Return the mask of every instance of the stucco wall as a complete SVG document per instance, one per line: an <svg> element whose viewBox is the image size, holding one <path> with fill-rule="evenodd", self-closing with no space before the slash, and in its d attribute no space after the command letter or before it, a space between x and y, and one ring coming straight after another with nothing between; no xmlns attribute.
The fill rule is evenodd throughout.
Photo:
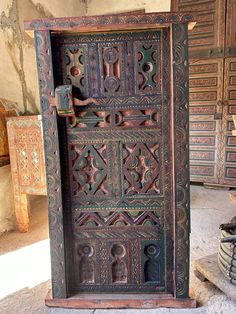
<svg viewBox="0 0 236 314"><path fill-rule="evenodd" d="M146 1L136 0L65 0L5 0L0 0L0 49L1 53L0 62L0 98L4 98L16 102L21 113L39 113L39 100L37 86L37 80L34 45L34 40L27 35L23 29L23 20L28 19L52 17L88 15L110 13L145 8L146 12L155 11L169 11L170 5L170 0L150 0Z"/></svg>
<svg viewBox="0 0 236 314"><path fill-rule="evenodd" d="M101 14L117 12L140 9L145 9L146 12L160 12L169 11L170 9L170 0L149 0L145 1L139 0L101 0L103 1L95 0L88 0L87 3L87 15Z"/></svg>

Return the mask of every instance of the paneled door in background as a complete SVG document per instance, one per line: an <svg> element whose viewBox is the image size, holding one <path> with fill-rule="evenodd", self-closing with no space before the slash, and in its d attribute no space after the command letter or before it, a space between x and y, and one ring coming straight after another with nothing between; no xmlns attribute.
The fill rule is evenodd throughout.
<svg viewBox="0 0 236 314"><path fill-rule="evenodd" d="M236 43L235 37L236 23L236 2L233 0L200 0L195 1L183 0L172 0L172 9L181 12L188 11L196 12L197 25L193 30L189 32L190 82L190 173L191 181L202 182L205 184L236 186L236 160L234 152L235 146L235 140L231 133L234 128L232 119L232 115L236 109L235 95L236 85L235 77Z"/></svg>

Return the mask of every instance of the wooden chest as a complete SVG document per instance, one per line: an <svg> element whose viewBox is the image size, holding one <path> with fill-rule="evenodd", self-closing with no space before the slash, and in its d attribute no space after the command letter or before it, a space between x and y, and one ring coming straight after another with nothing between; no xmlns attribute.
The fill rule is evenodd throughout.
<svg viewBox="0 0 236 314"><path fill-rule="evenodd" d="M188 14L166 14L134 14L26 21L25 28L34 31L36 46L46 162L49 205L49 220L52 267L52 299L47 299L47 305L73 307L124 307L195 306L189 298L189 177L188 150L188 44L187 40L188 24L193 18Z"/></svg>

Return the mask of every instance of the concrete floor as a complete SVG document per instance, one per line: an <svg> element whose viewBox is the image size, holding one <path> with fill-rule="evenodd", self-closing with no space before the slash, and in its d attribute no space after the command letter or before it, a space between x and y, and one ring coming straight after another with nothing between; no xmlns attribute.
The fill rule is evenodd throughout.
<svg viewBox="0 0 236 314"><path fill-rule="evenodd" d="M27 234L21 234L16 231L5 234L0 237L0 314L34 314L38 313L57 314L70 314L74 313L83 314L156 314L236 314L236 303L226 296L209 282L200 282L193 274L191 268L191 279L190 284L191 288L194 293L198 303L198 308L194 309L169 309L139 310L74 310L50 308L45 307L44 302L45 295L50 287L50 263L47 218L47 206L45 197L33 197L31 203L32 210L30 230ZM219 233L219 223L228 222L232 217L236 215L236 205L231 202L229 198L229 192L222 190L211 190L198 186L193 185L191 188L191 216L192 222L191 245L191 259L194 260L212 253L217 252Z"/></svg>

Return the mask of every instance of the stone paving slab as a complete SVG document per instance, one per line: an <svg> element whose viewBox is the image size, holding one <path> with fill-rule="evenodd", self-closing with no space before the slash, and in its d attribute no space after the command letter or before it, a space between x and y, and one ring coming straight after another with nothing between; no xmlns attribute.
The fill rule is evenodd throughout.
<svg viewBox="0 0 236 314"><path fill-rule="evenodd" d="M197 271L198 272L204 277L212 283L229 297L235 301L236 301L236 286L232 284L225 278L220 269L218 265L217 258L217 253L214 254L210 255L209 255L203 258L193 261L193 265Z"/></svg>
<svg viewBox="0 0 236 314"><path fill-rule="evenodd" d="M127 309L119 309L121 310L114 309L108 310L103 310L97 309L94 314L206 314L206 310L205 308L193 309L176 309L162 308L158 308L156 309L152 309L148 310L142 309L131 309L133 310Z"/></svg>
<svg viewBox="0 0 236 314"><path fill-rule="evenodd" d="M142 309L98 309L94 310L74 309L65 309L59 308L45 307L45 314L207 314L207 311L205 307L196 309L170 309L166 308L148 309L150 310Z"/></svg>

